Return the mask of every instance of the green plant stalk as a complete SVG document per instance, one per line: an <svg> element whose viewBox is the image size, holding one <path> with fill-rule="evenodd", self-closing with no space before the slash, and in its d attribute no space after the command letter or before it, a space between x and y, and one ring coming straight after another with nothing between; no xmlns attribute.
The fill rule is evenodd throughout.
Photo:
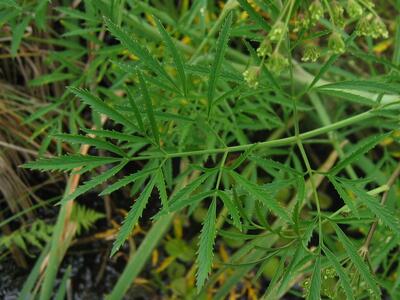
<svg viewBox="0 0 400 300"><path fill-rule="evenodd" d="M168 214L161 217L151 228L147 233L145 239L141 243L139 247L135 253L129 261L110 294L105 298L108 300L117 300L122 299L125 294L128 290L132 283L135 278L139 275L151 254L153 249L156 247L159 242L169 229L175 214Z"/></svg>
<svg viewBox="0 0 400 300"><path fill-rule="evenodd" d="M252 147L255 149L278 147L290 145L297 143L298 140L304 140L318 136L356 123L370 118L374 117L373 112L378 110L376 109L372 109L365 112L322 127L299 134L298 137L294 136L273 140L263 142L246 144L242 145L228 147L203 150L199 150L173 153L167 153L164 155L153 155L128 158L132 161L141 160L146 160L158 158L168 158L183 157L203 155L208 155L228 152L228 153L244 151Z"/></svg>
<svg viewBox="0 0 400 300"><path fill-rule="evenodd" d="M310 99L314 106L321 121L324 126L328 125L332 123L328 114L325 108L322 104L320 99L317 94L313 93L309 94ZM328 134L329 138L334 146L335 149L338 153L341 158L344 157L344 153L337 140L335 136L335 132L330 132L332 133ZM357 179L357 176L352 166L350 165L345 167L346 170L351 179Z"/></svg>
<svg viewBox="0 0 400 300"><path fill-rule="evenodd" d="M18 297L18 300L24 300L34 298L34 294L32 292L38 277L40 276L41 266L50 248L50 243L47 243L45 247L42 251L39 257L36 261L34 266L30 272L28 277L27 277Z"/></svg>
<svg viewBox="0 0 400 300"><path fill-rule="evenodd" d="M47 300L51 298L53 290L54 284L57 274L59 264L70 242L65 241L65 246L60 243L61 236L63 232L64 227L66 218L67 208L68 202L64 202L61 206L50 244L49 259L46 269L43 283L40 292L40 300ZM70 178L65 189L67 194L68 190L72 183L72 177Z"/></svg>

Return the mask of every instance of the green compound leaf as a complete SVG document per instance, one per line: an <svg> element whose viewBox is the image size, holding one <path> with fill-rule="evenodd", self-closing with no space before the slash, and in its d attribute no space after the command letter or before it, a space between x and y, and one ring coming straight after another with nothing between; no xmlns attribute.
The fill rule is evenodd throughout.
<svg viewBox="0 0 400 300"><path fill-rule="evenodd" d="M22 166L24 168L28 168L34 170L40 170L44 171L49 170L55 171L53 170L67 171L84 166L87 170L92 169L99 166L105 165L110 163L119 162L122 158L106 157L102 157L86 155L69 155L52 158L44 158L36 160L37 161L27 163Z"/></svg>
<svg viewBox="0 0 400 300"><path fill-rule="evenodd" d="M340 197L351 211L359 219L359 215L358 210L353 198L352 199L346 190L346 189L336 177L332 176L327 176L327 177L332 184L339 195Z"/></svg>
<svg viewBox="0 0 400 300"><path fill-rule="evenodd" d="M217 194L219 198L223 201L225 207L227 208L230 215L233 221L233 225L239 229L240 230L242 230L242 223L241 223L239 211L235 204L232 200L230 195L228 195L228 193L224 191L217 191Z"/></svg>
<svg viewBox="0 0 400 300"><path fill-rule="evenodd" d="M172 39L168 33L165 29L160 20L156 18L154 18L156 22L157 27L163 39L171 54L175 64L177 70L179 81L182 85L183 92L186 96L187 92L187 81L183 63L181 55L178 51Z"/></svg>
<svg viewBox="0 0 400 300"><path fill-rule="evenodd" d="M359 202L365 204L370 211L377 216L379 220L389 228L392 229L397 236L400 236L400 222L398 217L389 209L381 204L380 201L373 196L369 195L366 191L359 187L348 183L344 183L347 189L351 189L356 196Z"/></svg>
<svg viewBox="0 0 400 300"><path fill-rule="evenodd" d="M213 102L216 89L217 82L225 53L227 47L232 21L232 11L227 16L221 30L217 41L217 45L215 57L211 68L209 77L208 94L207 93L208 101L208 112L210 112L211 108Z"/></svg>
<svg viewBox="0 0 400 300"><path fill-rule="evenodd" d="M348 165L358 159L363 155L368 152L381 142L384 138L388 136L390 133L385 133L383 134L373 135L363 140L357 144L353 146L351 152L347 154L345 158L338 162L339 163L335 165L335 167L330 170L329 174L335 175L336 174Z"/></svg>
<svg viewBox="0 0 400 300"><path fill-rule="evenodd" d="M137 180L148 176L152 173L158 169L158 167L154 167L156 168L145 169L124 177L113 184L109 186L98 195L102 196L107 195L115 191L120 189L125 186Z"/></svg>
<svg viewBox="0 0 400 300"><path fill-rule="evenodd" d="M243 176L231 170L230 173L236 182L241 186L251 195L255 196L260 202L264 204L275 214L279 217L288 222L291 223L293 222L283 207L276 201L274 197L270 196L270 191L269 191L261 186L257 185L243 177Z"/></svg>
<svg viewBox="0 0 400 300"><path fill-rule="evenodd" d="M104 103L101 99L93 95L87 90L79 88L72 87L67 88L74 94L78 97L84 102L90 106L96 111L107 116L116 122L121 124L129 128L137 129L136 125L131 122L131 121L114 109L108 105Z"/></svg>
<svg viewBox="0 0 400 300"><path fill-rule="evenodd" d="M113 177L119 172L123 169L122 168L128 163L125 161L122 162L116 166L95 177L81 185L72 193L65 196L64 197L61 202L64 202L75 199L79 196L91 190L95 187L101 184L107 180Z"/></svg>
<svg viewBox="0 0 400 300"><path fill-rule="evenodd" d="M335 269L340 279L340 283L346 295L348 300L354 300L354 297L350 279L340 263L337 259L335 255L327 248L323 245L322 248L326 256L331 263Z"/></svg>
<svg viewBox="0 0 400 300"><path fill-rule="evenodd" d="M120 248L124 243L131 233L134 227L137 223L142 214L145 207L146 207L147 203L155 184L155 177L153 177L131 207L131 208L121 227L116 239L113 245L110 256L113 256Z"/></svg>
<svg viewBox="0 0 400 300"><path fill-rule="evenodd" d="M156 120L154 114L152 102L148 92L147 86L143 77L139 71L138 73L140 89L146 106L146 111L151 127L151 128L155 142L158 144L160 143L160 139L157 125Z"/></svg>
<svg viewBox="0 0 400 300"><path fill-rule="evenodd" d="M66 134L55 134L54 137L68 143L75 144L83 145L85 144L96 147L98 149L106 150L114 153L123 157L126 156L125 152L123 151L118 147L108 142L95 138L80 135Z"/></svg>
<svg viewBox="0 0 400 300"><path fill-rule="evenodd" d="M122 44L125 47L132 53L138 57L144 64L147 67L157 74L165 78L175 86L175 83L163 68L161 64L151 55L147 49L141 46L139 42L135 40L132 36L115 24L108 18L104 18L105 23L108 29Z"/></svg>
<svg viewBox="0 0 400 300"><path fill-rule="evenodd" d="M373 292L377 295L381 295L381 292L377 285L377 283L366 264L363 260L358 254L356 249L350 240L343 232L335 223L331 223L335 230L338 237L351 261L354 265L362 277L366 282Z"/></svg>

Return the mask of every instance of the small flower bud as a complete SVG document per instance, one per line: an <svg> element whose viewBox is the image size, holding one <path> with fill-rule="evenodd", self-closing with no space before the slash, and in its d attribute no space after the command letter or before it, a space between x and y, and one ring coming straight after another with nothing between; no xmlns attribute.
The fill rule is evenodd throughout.
<svg viewBox="0 0 400 300"><path fill-rule="evenodd" d="M315 0L309 7L309 9L310 17L311 21L318 21L324 14L324 10L322 5L319 0Z"/></svg>
<svg viewBox="0 0 400 300"><path fill-rule="evenodd" d="M309 18L304 17L303 15L299 15L296 19L294 23L294 27L293 32L299 32L304 29L307 30L310 28L310 22Z"/></svg>
<svg viewBox="0 0 400 300"><path fill-rule="evenodd" d="M336 272L334 268L327 268L325 269L324 269L322 273L324 278L325 279L331 279L336 277Z"/></svg>
<svg viewBox="0 0 400 300"><path fill-rule="evenodd" d="M372 14L366 14L368 15L364 15L358 22L356 28L356 34L359 36L370 36L372 35L372 31L371 24L373 16Z"/></svg>
<svg viewBox="0 0 400 300"><path fill-rule="evenodd" d="M286 32L287 29L284 23L280 21L279 21L275 23L271 30L269 34L269 39L272 41L277 41L281 40Z"/></svg>
<svg viewBox="0 0 400 300"><path fill-rule="evenodd" d="M283 71L289 66L289 62L287 58L286 58L282 55L280 53L276 52L277 53L272 54L268 60L267 59L266 65L267 69L272 73L276 75L279 75Z"/></svg>
<svg viewBox="0 0 400 300"><path fill-rule="evenodd" d="M247 84L252 88L256 88L259 84L258 77L259 79L260 72L260 68L256 66L252 66L247 69L247 70L243 72L243 77Z"/></svg>
<svg viewBox="0 0 400 300"><path fill-rule="evenodd" d="M268 38L265 38L257 49L257 55L260 57L265 57L266 55L270 55L272 52L272 46Z"/></svg>
<svg viewBox="0 0 400 300"><path fill-rule="evenodd" d="M388 37L388 31L385 24L384 23L379 17L375 17L371 14L369 14L361 18L357 24L356 30L356 34L359 36L368 36L376 39L377 38L381 37L386 38Z"/></svg>
<svg viewBox="0 0 400 300"><path fill-rule="evenodd" d="M364 0L363 2L365 6L366 6L370 9L371 9L376 6L375 5L371 0Z"/></svg>
<svg viewBox="0 0 400 300"><path fill-rule="evenodd" d="M329 38L328 43L328 48L335 54L341 54L345 52L345 44L340 34L336 32L333 32Z"/></svg>
<svg viewBox="0 0 400 300"><path fill-rule="evenodd" d="M358 19L363 14L363 10L360 4L355 0L348 0L346 8L346 10L351 19Z"/></svg>
<svg viewBox="0 0 400 300"><path fill-rule="evenodd" d="M345 24L345 19L343 15L344 13L344 9L341 4L336 1L335 0L332 4L332 8L333 20L336 25L337 26L343 28L344 28Z"/></svg>
<svg viewBox="0 0 400 300"><path fill-rule="evenodd" d="M377 17L375 17L372 23L373 34L372 37L375 38L379 38L380 36L384 38L388 38L388 31L385 24L384 23L381 18Z"/></svg>
<svg viewBox="0 0 400 300"><path fill-rule="evenodd" d="M321 53L319 48L313 45L310 45L305 48L303 56L301 59L302 61L307 62L309 61L314 62L320 57Z"/></svg>

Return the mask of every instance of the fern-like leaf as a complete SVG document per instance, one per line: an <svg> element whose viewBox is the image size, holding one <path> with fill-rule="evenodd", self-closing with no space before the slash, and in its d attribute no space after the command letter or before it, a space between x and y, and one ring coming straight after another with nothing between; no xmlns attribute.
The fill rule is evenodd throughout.
<svg viewBox="0 0 400 300"><path fill-rule="evenodd" d="M146 169L139 171L127 176L123 177L113 184L110 185L98 195L102 196L107 195L137 180L138 179L149 176L152 172L156 171L159 168L149 168L151 169Z"/></svg>
<svg viewBox="0 0 400 300"><path fill-rule="evenodd" d="M348 189L351 189L357 197L360 202L365 204L370 211L377 216L379 220L389 228L392 229L397 236L400 236L400 223L398 217L390 210L386 207L381 204L378 199L373 196L369 195L366 191L361 188L357 186L345 183Z"/></svg>
<svg viewBox="0 0 400 300"><path fill-rule="evenodd" d="M139 110L137 106L131 91L128 89L127 91L129 102L134 112L136 120L137 120L138 125L140 129L144 134L145 131L143 121Z"/></svg>
<svg viewBox="0 0 400 300"><path fill-rule="evenodd" d="M122 44L125 47L133 54L137 56L146 66L157 74L163 77L169 81L175 86L175 83L163 68L161 64L151 55L147 49L141 46L139 42L135 40L132 36L115 24L108 18L104 18L105 23L108 29L114 37L116 37Z"/></svg>
<svg viewBox="0 0 400 300"><path fill-rule="evenodd" d="M82 231L86 231L90 229L96 222L98 220L105 217L106 216L102 213L98 212L97 211L86 207L81 205L75 205L72 212L71 219L75 221L77 225L77 234L79 235Z"/></svg>
<svg viewBox="0 0 400 300"><path fill-rule="evenodd" d="M191 193L195 190L206 180L211 176L216 174L217 170L213 170L203 174L197 178L180 190L170 199L170 203L169 204L171 208L173 204L179 200L187 198Z"/></svg>
<svg viewBox="0 0 400 300"><path fill-rule="evenodd" d="M209 208L205 219L203 225L200 235L199 247L198 251L197 262L198 269L196 279L196 285L199 292L203 286L206 280L211 269L213 261L213 249L216 233L216 200L214 199L211 204Z"/></svg>
<svg viewBox="0 0 400 300"><path fill-rule="evenodd" d="M82 185L79 186L74 192L69 194L65 196L64 197L61 202L64 202L75 199L79 196L91 190L95 187L101 184L110 178L111 178L117 174L127 163L125 161L112 168L86 182Z"/></svg>
<svg viewBox="0 0 400 300"><path fill-rule="evenodd" d="M63 141L73 144L78 144L80 145L85 144L96 147L98 149L106 150L114 153L123 157L127 155L118 147L108 142L95 138L80 135L66 134L55 134L54 137Z"/></svg>
<svg viewBox="0 0 400 300"><path fill-rule="evenodd" d="M218 191L217 194L219 198L223 201L224 205L228 210L231 217L233 221L233 225L239 229L241 232L242 228L242 223L241 223L239 211L235 204L232 200L230 195L229 195L224 191Z"/></svg>
<svg viewBox="0 0 400 300"><path fill-rule="evenodd" d="M346 295L348 300L354 300L354 297L350 279L347 274L344 270L342 266L339 262L336 257L328 248L323 245L322 248L326 256L331 263L335 269L340 279L340 283Z"/></svg>
<svg viewBox="0 0 400 300"><path fill-rule="evenodd" d="M84 132L95 135L95 136L113 139L120 141L124 141L134 143L145 143L143 144L149 143L149 141L146 137L136 136L129 134L122 133L114 130L107 130L103 129L99 130L89 129L82 129Z"/></svg>
<svg viewBox="0 0 400 300"><path fill-rule="evenodd" d="M168 207L163 209L152 218L156 220L163 215L164 215L168 213L172 213L178 211L179 211L188 206L193 205L202 200L214 194L215 194L215 190L211 190L211 191L200 192L200 193L186 197L181 198L173 203L172 205L168 204Z"/></svg>
<svg viewBox="0 0 400 300"><path fill-rule="evenodd" d="M146 107L146 111L151 127L151 128L155 142L158 144L160 143L160 139L157 125L156 120L154 114L152 102L148 92L148 90L144 79L140 72L138 72L139 82L140 88Z"/></svg>
<svg viewBox="0 0 400 300"><path fill-rule="evenodd" d="M176 47L172 39L162 24L161 21L156 18L154 18L159 31L168 49L171 54L175 64L177 71L179 79L179 82L181 82L184 95L188 94L187 93L187 83L186 76L183 63L181 57L181 56Z"/></svg>
<svg viewBox="0 0 400 300"><path fill-rule="evenodd" d="M215 57L211 69L209 78L208 95L207 93L208 99L208 111L210 112L215 93L217 82L225 53L227 47L232 21L233 16L231 11L227 16L222 27L217 41L217 45Z"/></svg>
<svg viewBox="0 0 400 300"><path fill-rule="evenodd" d="M308 295L307 300L320 300L321 298L320 294L321 290L321 258L319 255L316 259L311 280L310 287Z"/></svg>
<svg viewBox="0 0 400 300"><path fill-rule="evenodd" d="M161 168L159 168L156 177L156 186L159 193L159 197L161 201L163 208L164 209L168 210L168 197L166 189L165 181L163 173Z"/></svg>
<svg viewBox="0 0 400 300"><path fill-rule="evenodd" d="M111 252L112 257L120 248L124 243L131 233L134 227L137 223L142 214L145 207L146 207L147 203L155 184L155 177L153 177L147 185L131 207L131 208L127 216L124 220L116 239L113 245Z"/></svg>
<svg viewBox="0 0 400 300"><path fill-rule="evenodd" d="M378 287L376 282L367 265L359 255L356 249L352 243L349 239L343 232L335 223L331 223L335 230L340 242L341 242L344 247L347 254L354 265L362 277L368 285L376 295L380 295L382 293Z"/></svg>
<svg viewBox="0 0 400 300"><path fill-rule="evenodd" d="M69 87L68 89L85 103L92 107L96 111L107 116L117 122L129 128L137 129L136 125L127 118L111 107L103 102L102 100L97 97L93 95L87 90L79 88L73 87Z"/></svg>
<svg viewBox="0 0 400 300"><path fill-rule="evenodd" d="M329 181L330 181L339 195L340 197L351 211L358 219L359 217L359 215L358 210L354 202L354 201L347 192L345 188L342 185L336 178L332 176L328 176Z"/></svg>
<svg viewBox="0 0 400 300"><path fill-rule="evenodd" d="M375 147L381 141L386 137L388 136L388 133L383 134L373 135L365 139L364 139L356 145L353 146L353 148L349 154L337 164L336 163L335 167L330 170L329 174L335 175L336 174L345 167L356 160L360 158L360 156L366 153Z"/></svg>
<svg viewBox="0 0 400 300"><path fill-rule="evenodd" d="M52 158L45 158L41 159L31 162L22 165L23 168L28 168L34 170L40 170L44 171L49 170L53 171L57 170L62 171L67 171L84 166L87 171L96 167L107 164L112 163L119 162L122 158L102 157L86 155L68 155Z"/></svg>
<svg viewBox="0 0 400 300"><path fill-rule="evenodd" d="M291 219L285 210L274 198L275 197L270 196L270 192L264 188L253 183L245 178L241 175L233 171L230 172L230 173L236 182L241 186L251 195L257 198L260 202L264 204L274 213L279 217L288 222L292 223Z"/></svg>

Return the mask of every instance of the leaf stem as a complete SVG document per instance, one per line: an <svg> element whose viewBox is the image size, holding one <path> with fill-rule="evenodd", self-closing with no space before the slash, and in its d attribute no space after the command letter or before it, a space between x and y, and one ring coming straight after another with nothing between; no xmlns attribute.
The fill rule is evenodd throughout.
<svg viewBox="0 0 400 300"><path fill-rule="evenodd" d="M339 129L370 118L374 117L373 112L378 109L374 108L365 112L322 127L298 134L298 137L294 136L273 140L263 141L265 142L253 143L222 148L207 149L201 150L188 151L155 155L139 156L130 158L131 161L152 159L159 158L166 158L185 157L192 156L207 155L227 152L228 153L244 151L252 147L257 148L270 148L291 145L297 142L298 139L302 141L311 138Z"/></svg>

